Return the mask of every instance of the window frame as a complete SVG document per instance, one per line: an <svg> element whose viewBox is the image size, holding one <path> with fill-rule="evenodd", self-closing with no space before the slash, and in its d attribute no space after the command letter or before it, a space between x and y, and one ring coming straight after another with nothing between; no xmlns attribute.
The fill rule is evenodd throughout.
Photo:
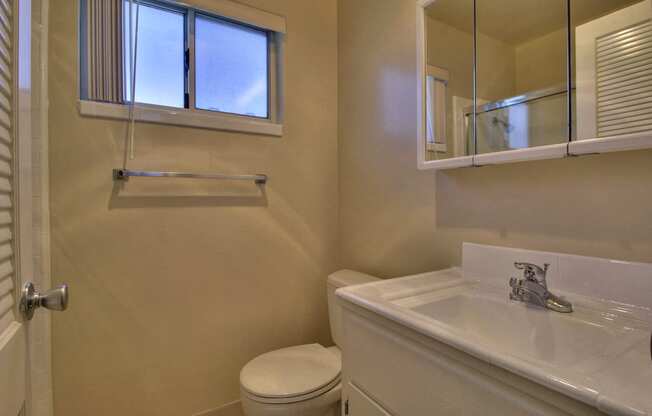
<svg viewBox="0 0 652 416"><path fill-rule="evenodd" d="M251 118L261 120L273 120L272 109L273 104L272 95L272 84L274 76L272 72L274 67L272 63L272 38L274 33L258 27L200 11L193 10L193 15L189 20L192 26L192 46L189 53L192 78L190 97L191 108L197 111L201 111L209 113L217 113L230 116L235 116ZM195 30L196 22L198 17L203 17L208 20L212 20L224 22L248 28L265 34L266 38L267 52L266 58L267 72L267 117L254 116L215 110L204 109L196 107L196 94L197 90L196 81L196 34Z"/></svg>
<svg viewBox="0 0 652 416"><path fill-rule="evenodd" d="M426 70L426 78L425 82L426 92L425 114L426 122L426 127L431 123L432 135L432 141L428 135L428 131L426 131L426 150L429 152L446 152L448 140L447 127L447 106L435 105L433 111L433 101L438 102L442 99L446 103L448 95L448 84L450 80L450 75L449 70L432 65L427 65ZM433 87L432 96L428 95L429 86L428 88L429 79L433 80ZM440 85L443 86L443 91L436 87Z"/></svg>
<svg viewBox="0 0 652 416"><path fill-rule="evenodd" d="M220 130L275 136L283 136L283 108L282 81L283 77L282 58L285 35L285 18L227 0L218 0L216 8L225 10L237 16L229 16L216 10L208 10L172 0L133 0L135 4L158 8L182 14L184 18L184 38L185 62L184 91L185 97L184 108L146 103L134 102L134 118L138 121ZM196 51L195 24L197 16L226 22L264 32L267 37L267 117L261 117L196 108ZM125 120L129 118L130 101L123 104L94 101L84 98L82 86L80 85L79 112L83 116ZM259 21L271 20L275 29L281 23L282 31L254 24L237 18L238 13L248 17L252 14ZM80 82L86 77L81 64L85 58L85 51L80 48ZM80 9L80 33L84 30L81 21L81 6ZM124 72L129 76L129 71L127 67ZM125 40L123 47L129 47Z"/></svg>
<svg viewBox="0 0 652 416"><path fill-rule="evenodd" d="M184 59L189 47L188 29L189 23L189 17L190 9L166 1L152 0L133 0L134 5L141 5L179 14L183 17L183 24L184 40L183 44L184 54ZM189 110L187 96L189 93L189 84L188 80L189 74L189 68L184 64L184 106L180 107L164 106L166 105L139 102L135 101L135 104L142 105L156 106L161 107L179 109L184 108ZM128 53L127 49L129 44L126 42L131 42L131 39L127 39L128 35L123 37L123 53ZM130 103L128 98L127 81L124 85L123 97L126 105ZM123 69L125 78L130 76L130 69L125 65ZM129 79L129 85L134 80ZM129 0L120 0L127 3Z"/></svg>

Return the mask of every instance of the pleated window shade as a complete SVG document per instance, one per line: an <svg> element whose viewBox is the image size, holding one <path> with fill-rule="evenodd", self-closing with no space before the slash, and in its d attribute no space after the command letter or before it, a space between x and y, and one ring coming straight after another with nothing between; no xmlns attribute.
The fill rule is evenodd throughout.
<svg viewBox="0 0 652 416"><path fill-rule="evenodd" d="M83 47L81 60L82 68L82 96L88 100L116 103L124 103L124 95L125 76L123 68L124 18L124 8L122 0L83 0L81 8L83 19L81 34Z"/></svg>

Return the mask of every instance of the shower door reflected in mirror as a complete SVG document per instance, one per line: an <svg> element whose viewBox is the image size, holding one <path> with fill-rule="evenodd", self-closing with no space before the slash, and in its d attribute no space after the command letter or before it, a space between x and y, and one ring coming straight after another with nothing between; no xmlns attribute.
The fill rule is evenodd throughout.
<svg viewBox="0 0 652 416"><path fill-rule="evenodd" d="M426 161L440 160L469 155L473 155L475 151L472 129L472 118L466 117L464 113L465 109L473 104L474 33L473 16L473 0L437 0L425 9L426 15L425 21L427 53L426 68L425 97Z"/></svg>
<svg viewBox="0 0 652 416"><path fill-rule="evenodd" d="M577 120L577 139L580 140L642 134L652 132L652 0L611 0L607 1L587 0L572 0L571 5L574 65L574 84L576 88L577 104L574 113Z"/></svg>
<svg viewBox="0 0 652 416"><path fill-rule="evenodd" d="M568 8L566 0L477 0L477 91L478 105L476 111L477 153L480 154L563 143L569 141L568 56ZM465 112L465 118L473 118L473 107L468 107Z"/></svg>

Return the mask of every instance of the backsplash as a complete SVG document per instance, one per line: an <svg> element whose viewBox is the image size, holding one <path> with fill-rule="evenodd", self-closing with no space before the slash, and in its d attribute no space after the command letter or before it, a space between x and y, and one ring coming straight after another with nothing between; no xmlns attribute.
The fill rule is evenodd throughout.
<svg viewBox="0 0 652 416"><path fill-rule="evenodd" d="M464 242L462 266L465 277L473 279L483 280L495 285L507 285L510 277L520 277L522 272L514 268L514 262L528 262L540 265L546 263L551 264L547 276L548 287L553 291L560 291L645 308L652 311L652 264L631 262L592 257L492 246Z"/></svg>

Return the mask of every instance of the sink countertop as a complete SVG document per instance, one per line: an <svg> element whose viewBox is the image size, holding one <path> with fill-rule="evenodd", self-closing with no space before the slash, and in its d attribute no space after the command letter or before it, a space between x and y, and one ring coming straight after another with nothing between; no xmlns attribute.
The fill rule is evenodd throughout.
<svg viewBox="0 0 652 416"><path fill-rule="evenodd" d="M466 278L459 267L445 270L338 289L337 293L341 301L350 302L480 359L597 408L605 413L616 416L652 415L652 359L650 355L650 334L652 319L649 309L595 299L561 292L574 304L574 313L563 314L509 300L507 277L502 286L473 278Z"/></svg>

